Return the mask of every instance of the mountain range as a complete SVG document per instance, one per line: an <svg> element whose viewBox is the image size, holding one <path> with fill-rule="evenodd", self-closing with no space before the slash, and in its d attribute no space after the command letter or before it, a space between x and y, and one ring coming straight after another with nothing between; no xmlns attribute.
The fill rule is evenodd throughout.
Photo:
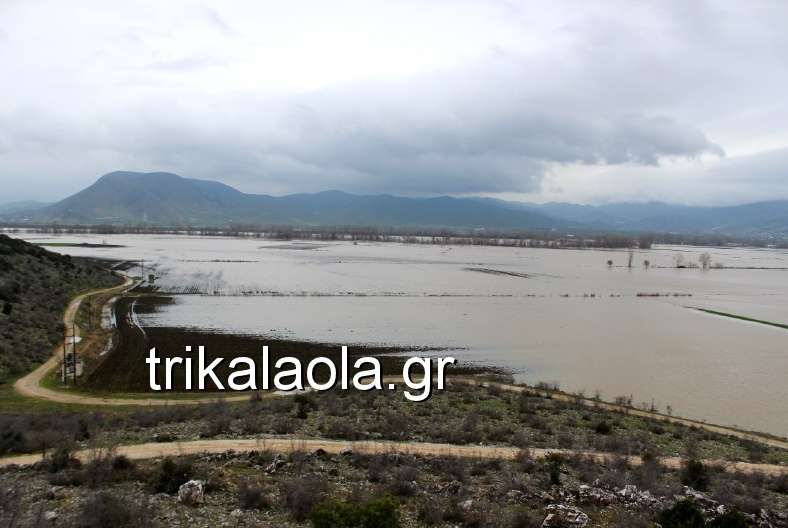
<svg viewBox="0 0 788 528"><path fill-rule="evenodd" d="M236 224L275 225L352 225L406 227L446 227L472 229L556 229L572 231L635 231L697 233L756 236L771 235L788 236L788 200L773 201L726 207L699 207L672 205L658 202L642 203L620 203L596 206L564 203L533 204L486 198L458 198L446 196L431 198L410 198L387 195L355 195L337 191L291 195L279 197L248 194L216 181L189 179L165 172L148 173L112 172L101 177L92 185L61 201L51 204L28 202L0 206L0 220L6 223L116 224L141 223L172 226L226 226Z"/></svg>

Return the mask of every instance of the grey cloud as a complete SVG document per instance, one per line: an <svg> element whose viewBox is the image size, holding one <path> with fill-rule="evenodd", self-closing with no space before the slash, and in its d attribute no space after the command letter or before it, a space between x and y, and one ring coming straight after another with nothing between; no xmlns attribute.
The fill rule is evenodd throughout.
<svg viewBox="0 0 788 528"><path fill-rule="evenodd" d="M209 56L191 55L193 56L186 56L171 60L151 63L143 67L143 69L154 71L179 73L226 65L229 61L224 58Z"/></svg>
<svg viewBox="0 0 788 528"><path fill-rule="evenodd" d="M301 190L307 181L311 191L334 188L358 192L394 192L403 194L537 192L550 167L556 164L634 164L657 165L662 157L696 157L703 153L724 154L698 129L665 115L596 107L562 92L553 93L528 83L531 72L500 79L500 64L484 72L484 81L475 80L478 71L438 73L395 84L378 82L280 98L237 97L229 100L185 96L179 100L160 98L145 102L121 116L115 115L79 125L24 116L2 128L6 144L57 151L68 149L103 149L137 157L151 165L196 177L233 179L250 183L262 178L287 192ZM251 191L266 192L264 181ZM505 71L518 70L516 59Z"/></svg>
<svg viewBox="0 0 788 528"><path fill-rule="evenodd" d="M443 77L419 79L393 87L366 84L361 87L307 95L288 103L278 122L278 132L266 142L266 147L307 165L352 173L381 188L393 188L422 192L530 192L538 190L546 171L554 164L636 164L657 165L662 157L697 157L704 153L724 156L722 148L712 142L697 128L662 114L650 115L589 106L559 93L529 93L527 76L507 80L510 84L502 89L493 87L501 81L492 77L480 84L452 73L453 84Z"/></svg>
<svg viewBox="0 0 788 528"><path fill-rule="evenodd" d="M205 18L215 29L228 36L232 36L234 33L231 27L224 18L219 15L216 11L205 6L202 6L202 12Z"/></svg>

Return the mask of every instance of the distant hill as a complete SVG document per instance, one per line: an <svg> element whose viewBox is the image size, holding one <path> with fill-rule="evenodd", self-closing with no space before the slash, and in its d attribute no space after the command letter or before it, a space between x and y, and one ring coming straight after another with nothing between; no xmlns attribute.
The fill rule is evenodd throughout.
<svg viewBox="0 0 788 528"><path fill-rule="evenodd" d="M41 202L33 200L26 200L24 201L20 201L8 203L0 205L0 215L17 213L25 211L34 211L52 204L48 202Z"/></svg>
<svg viewBox="0 0 788 528"><path fill-rule="evenodd" d="M279 197L246 194L218 182L183 178L172 173L150 173L114 172L102 177L91 186L61 201L38 210L2 215L5 220L27 218L31 222L91 223L145 223L160 225L227 225L231 222L253 224L413 226L488 228L547 229L565 223L534 212L508 209L471 200L445 197L423 199L398 197L387 195L361 196L335 191Z"/></svg>
<svg viewBox="0 0 788 528"><path fill-rule="evenodd" d="M102 177L89 187L55 204L25 208L17 204L9 211L0 210L0 219L7 222L32 223L139 224L175 226L225 226L243 224L265 225L288 224L299 226L360 226L483 228L496 229L585 231L666 232L754 236L775 235L788 238L788 201L772 201L729 207L688 207L657 202L643 203L621 203L596 206L561 203L533 204L486 198L407 198L388 195L357 195L334 191L278 197L246 194L219 182L184 178L170 173L113 172Z"/></svg>
<svg viewBox="0 0 788 528"><path fill-rule="evenodd" d="M540 204L513 202L487 198L474 198L480 202L515 210L529 211L583 226L586 230L694 233L757 236L768 234L788 236L788 200L782 200L754 203L745 205L718 207L706 207L673 205L660 202L634 203L616 203L597 206L555 202Z"/></svg>
<svg viewBox="0 0 788 528"><path fill-rule="evenodd" d="M658 202L642 203L623 203L598 206L587 206L557 203L529 206L529 210L583 224L590 227L640 231L716 233L724 234L757 235L767 233L788 235L788 201L781 200L736 206L716 207L696 207L673 205Z"/></svg>

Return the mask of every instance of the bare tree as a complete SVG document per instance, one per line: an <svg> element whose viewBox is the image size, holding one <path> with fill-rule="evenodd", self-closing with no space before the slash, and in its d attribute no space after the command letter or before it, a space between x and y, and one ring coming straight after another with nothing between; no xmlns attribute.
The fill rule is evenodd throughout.
<svg viewBox="0 0 788 528"><path fill-rule="evenodd" d="M635 249L630 247L628 250L628 268L632 268L633 261L635 253Z"/></svg>
<svg viewBox="0 0 788 528"><path fill-rule="evenodd" d="M673 257L674 266L677 268L680 268L684 267L684 255L681 253L676 253Z"/></svg>
<svg viewBox="0 0 788 528"><path fill-rule="evenodd" d="M650 261L647 259L643 261L643 267L647 269L650 268Z"/></svg>
<svg viewBox="0 0 788 528"><path fill-rule="evenodd" d="M712 258L709 252L704 252L699 256L698 260L700 264L703 269L708 269L710 266Z"/></svg>

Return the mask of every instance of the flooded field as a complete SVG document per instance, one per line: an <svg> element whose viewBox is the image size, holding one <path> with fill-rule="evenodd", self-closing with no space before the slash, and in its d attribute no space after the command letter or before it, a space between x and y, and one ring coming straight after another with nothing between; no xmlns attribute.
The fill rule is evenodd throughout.
<svg viewBox="0 0 788 528"><path fill-rule="evenodd" d="M592 395L598 390L606 401L621 396L679 415L787 436L788 428L788 330L701 312L701 308L788 325L788 252L769 249L661 247L636 252L630 269L626 251L577 250L431 245L275 242L261 239L118 235L46 237L32 234L25 238L33 242L114 243L125 247L53 247L58 252L139 262L156 280L145 288L177 295L175 302L137 317L144 327L179 327L233 334L324 343L440 348L463 360L507 368L522 382L557 381L564 390ZM705 250L722 269L675 269L674 262L679 253L685 263L695 263ZM136 265L129 272L140 276L144 268Z"/></svg>

